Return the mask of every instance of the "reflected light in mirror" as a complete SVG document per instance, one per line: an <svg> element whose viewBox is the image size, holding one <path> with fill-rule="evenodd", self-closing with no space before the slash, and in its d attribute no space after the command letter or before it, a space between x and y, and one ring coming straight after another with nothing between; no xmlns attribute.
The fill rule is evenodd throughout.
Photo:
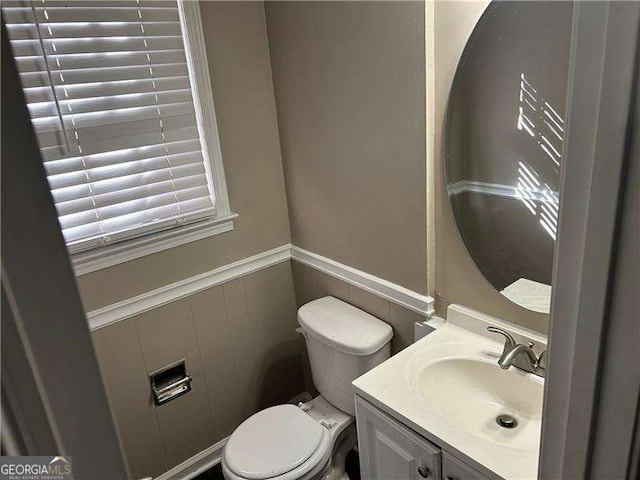
<svg viewBox="0 0 640 480"><path fill-rule="evenodd" d="M518 114L516 127L536 140L537 144L551 161L555 171L559 171L564 128L564 120L551 105L540 97L537 90L522 72L521 72ZM516 195L533 215L537 217L541 226L553 240L556 240L559 197L530 165L520 160L519 164ZM552 134L549 139L545 134L548 130Z"/></svg>

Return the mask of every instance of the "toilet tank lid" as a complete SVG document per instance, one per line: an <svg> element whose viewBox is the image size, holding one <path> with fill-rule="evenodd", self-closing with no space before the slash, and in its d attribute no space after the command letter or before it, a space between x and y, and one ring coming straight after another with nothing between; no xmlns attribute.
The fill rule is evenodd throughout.
<svg viewBox="0 0 640 480"><path fill-rule="evenodd" d="M334 297L328 296L309 302L298 309L298 322L308 335L312 336L316 340L345 353L357 355L368 355L377 351L390 341L393 336L393 330L389 325L377 318L357 308Z"/></svg>

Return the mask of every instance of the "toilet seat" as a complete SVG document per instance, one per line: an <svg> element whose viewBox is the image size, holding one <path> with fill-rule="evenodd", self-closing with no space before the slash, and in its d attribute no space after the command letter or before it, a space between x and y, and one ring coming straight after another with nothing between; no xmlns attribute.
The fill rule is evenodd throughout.
<svg viewBox="0 0 640 480"><path fill-rule="evenodd" d="M223 453L223 467L226 478L248 480L264 480L271 479L284 480L301 478L324 465L330 457L331 439L328 430L294 405L286 404L266 409L255 414L240 425L229 438Z"/></svg>

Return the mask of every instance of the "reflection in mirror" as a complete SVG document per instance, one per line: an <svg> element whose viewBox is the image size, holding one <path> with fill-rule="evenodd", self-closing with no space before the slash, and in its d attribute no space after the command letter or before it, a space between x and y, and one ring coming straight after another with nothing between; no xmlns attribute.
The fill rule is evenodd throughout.
<svg viewBox="0 0 640 480"><path fill-rule="evenodd" d="M478 267L495 288L511 300L528 309L545 313L549 311L554 244L557 236L559 197L559 178L563 138L565 129L564 118L573 4L569 2L496 2L490 4L476 26L467 44L457 70L448 105L445 153L447 190L458 227L467 248Z"/></svg>

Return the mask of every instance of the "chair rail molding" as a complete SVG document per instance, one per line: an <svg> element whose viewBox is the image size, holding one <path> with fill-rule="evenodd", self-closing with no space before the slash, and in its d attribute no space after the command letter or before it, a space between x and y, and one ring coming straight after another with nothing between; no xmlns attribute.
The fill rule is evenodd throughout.
<svg viewBox="0 0 640 480"><path fill-rule="evenodd" d="M383 279L317 254L292 245L291 250L292 259L380 297L405 308L430 318L434 312L434 298L424 295Z"/></svg>
<svg viewBox="0 0 640 480"><path fill-rule="evenodd" d="M95 330L153 309L210 288L290 260L294 260L387 300L429 318L434 314L434 301L432 297L424 295L370 274L290 244L281 246L203 273L100 308L86 313L90 329Z"/></svg>
<svg viewBox="0 0 640 480"><path fill-rule="evenodd" d="M101 308L87 313L90 329L94 330L145 312L215 286L289 260L291 258L290 245L287 244L217 268L212 270L144 293Z"/></svg>

